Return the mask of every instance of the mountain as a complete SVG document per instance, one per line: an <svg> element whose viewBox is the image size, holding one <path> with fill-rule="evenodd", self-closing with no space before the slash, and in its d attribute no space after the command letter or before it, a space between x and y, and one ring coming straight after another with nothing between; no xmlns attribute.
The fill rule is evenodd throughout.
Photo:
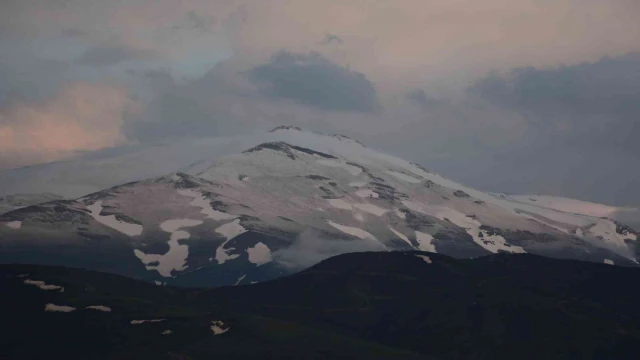
<svg viewBox="0 0 640 360"><path fill-rule="evenodd" d="M344 136L322 134L289 127L279 127L268 133L233 139L218 139L120 153L82 158L77 161L33 167L27 171L42 178L24 180L25 188L44 183L39 191L66 192L59 186L70 183L67 194L104 184L170 169L170 173L107 188L71 199L52 201L0 214L0 262L40 264L77 267L125 275L159 283L189 286L216 286L253 283L289 274L336 254L357 251L392 251L415 250L435 252L459 258L472 258L499 252L522 253L637 267L638 231L580 206L571 206L571 211L504 194L484 193L456 183L412 163L378 152ZM226 145L224 156L215 153ZM18 176L12 172L3 179Z"/></svg>
<svg viewBox="0 0 640 360"><path fill-rule="evenodd" d="M456 259L428 252L369 252L338 255L293 275L257 284L211 289L193 289L158 286L118 276L75 269L26 265L0 265L0 292L12 295L0 297L1 330L4 335L0 358L40 359L45 358L84 359L202 359L206 358L241 359L492 359L636 359L640 333L640 292L633 286L640 275L640 269L577 261L551 259L532 255L503 253L472 259Z"/></svg>
<svg viewBox="0 0 640 360"><path fill-rule="evenodd" d="M37 205L46 202L63 199L59 195L47 193L41 194L19 194L3 196L0 197L0 214L33 205Z"/></svg>

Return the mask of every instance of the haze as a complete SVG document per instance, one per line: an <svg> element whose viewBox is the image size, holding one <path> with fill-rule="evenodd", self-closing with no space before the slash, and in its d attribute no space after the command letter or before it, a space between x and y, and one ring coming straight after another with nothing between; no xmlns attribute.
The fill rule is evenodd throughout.
<svg viewBox="0 0 640 360"><path fill-rule="evenodd" d="M142 0L7 0L0 7L0 170L70 158L80 153L138 143L147 144L262 131L283 124L351 136L370 146L416 162L448 177L483 190L517 193L558 195L622 206L640 206L640 2L633 0L395 0L206 1Z"/></svg>

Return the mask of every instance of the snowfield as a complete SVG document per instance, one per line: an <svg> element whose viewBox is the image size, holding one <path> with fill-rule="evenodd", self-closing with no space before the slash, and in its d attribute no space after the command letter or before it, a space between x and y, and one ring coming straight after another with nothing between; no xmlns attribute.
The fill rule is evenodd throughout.
<svg viewBox="0 0 640 360"><path fill-rule="evenodd" d="M173 271L181 271L186 269L186 261L189 253L188 246L179 243L179 240L187 239L191 237L187 231L179 230L184 227L192 227L204 223L200 220L184 219L171 219L162 223L160 227L163 231L171 233L168 244L170 248L168 252L163 255L155 254L147 254L137 248L134 251L135 256L139 258L148 270L157 270L160 275L164 277L171 277ZM152 263L157 263L157 265L152 265Z"/></svg>
<svg viewBox="0 0 640 360"><path fill-rule="evenodd" d="M5 225L10 228L14 230L19 230L22 226L22 222L20 221L10 221L12 222L7 222Z"/></svg>
<svg viewBox="0 0 640 360"><path fill-rule="evenodd" d="M23 284L33 285L43 290L55 290L60 292L64 292L64 287L56 285L47 284L43 281L41 281L26 279Z"/></svg>
<svg viewBox="0 0 640 360"><path fill-rule="evenodd" d="M222 326L224 326L224 323L221 321L212 321L210 327L214 335L220 335L226 332L231 328L228 327L223 329Z"/></svg>
<svg viewBox="0 0 640 360"><path fill-rule="evenodd" d="M373 150L347 138L285 128L273 132L229 138L205 139L178 144L163 144L149 148L132 148L122 153L90 159L84 158L30 168L0 173L0 191L36 189L40 192L58 190L68 196L83 196L77 201L59 201L0 214L0 236L8 244L20 244L37 253L39 241L72 241L78 244L78 259L83 259L85 244L117 244L117 268L121 273L143 266L152 281L162 285L180 284L181 278L196 279L201 268L207 275L201 277L218 286L263 281L262 272L283 265L276 254L296 246L303 234L311 233L318 243L301 249L301 257L317 258L324 245L346 251L355 238L364 240L377 251L412 250L440 253L456 257L475 257L502 251L571 258L602 263L607 259L621 266L636 266L635 249L639 233L610 218L619 208L562 198L539 196L520 196L482 192L447 179L407 161Z"/></svg>
<svg viewBox="0 0 640 360"><path fill-rule="evenodd" d="M76 308L69 306L58 305L50 303L49 303L45 305L45 312L67 312L65 313L71 312L76 310Z"/></svg>
<svg viewBox="0 0 640 360"><path fill-rule="evenodd" d="M115 215L102 216L100 214L103 208L102 205L102 201L98 201L93 204L86 207L91 213L91 215L97 222L121 232L129 236L138 236L142 234L143 230L143 226L137 224L133 224L122 221L116 219Z"/></svg>

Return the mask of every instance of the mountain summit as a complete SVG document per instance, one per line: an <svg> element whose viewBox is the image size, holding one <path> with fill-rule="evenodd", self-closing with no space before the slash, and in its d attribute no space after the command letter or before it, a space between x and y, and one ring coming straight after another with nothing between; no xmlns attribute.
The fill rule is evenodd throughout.
<svg viewBox="0 0 640 360"><path fill-rule="evenodd" d="M594 215L591 206L582 208L557 197L554 203L547 198L521 197L481 192L454 182L414 164L373 150L345 136L309 132L293 127L279 127L267 133L229 138L206 139L183 143L92 154L74 160L9 171L0 175L0 185L11 183L7 191L59 193L69 198L17 209L0 215L0 261L83 267L151 280L159 284L198 285L230 285L260 281L292 273L333 255L347 252L413 250L435 252L459 258L472 258L499 252L524 253L636 267L638 232L611 219Z"/></svg>

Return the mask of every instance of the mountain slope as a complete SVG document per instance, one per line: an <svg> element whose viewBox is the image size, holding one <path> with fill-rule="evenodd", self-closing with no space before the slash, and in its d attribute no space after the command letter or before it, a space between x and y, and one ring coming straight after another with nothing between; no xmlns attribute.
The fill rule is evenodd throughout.
<svg viewBox="0 0 640 360"><path fill-rule="evenodd" d="M441 359L635 359L640 338L640 294L633 285L640 274L640 269L544 258L527 254L499 254L476 259L462 260L425 252L370 252L336 256L294 275L258 284L205 290L157 286L117 276L80 270L24 265L0 265L0 290L8 296L0 298L0 315L5 319L0 326L4 334L0 357L31 359L47 357L62 358L126 359L130 358L201 359L216 356L227 359L404 358Z"/></svg>
<svg viewBox="0 0 640 360"><path fill-rule="evenodd" d="M264 280L288 274L335 254L353 251L423 250L463 258L477 257L499 252L527 253L621 265L635 266L639 248L636 231L610 219L564 212L536 205L502 194L488 194L457 184L412 163L372 150L353 140L340 136L306 132L285 126L263 136L269 140L234 154L201 160L183 167L184 171L113 187L72 200L56 201L20 209L0 215L0 261L72 266L111 272L169 284L204 286L230 285Z"/></svg>

